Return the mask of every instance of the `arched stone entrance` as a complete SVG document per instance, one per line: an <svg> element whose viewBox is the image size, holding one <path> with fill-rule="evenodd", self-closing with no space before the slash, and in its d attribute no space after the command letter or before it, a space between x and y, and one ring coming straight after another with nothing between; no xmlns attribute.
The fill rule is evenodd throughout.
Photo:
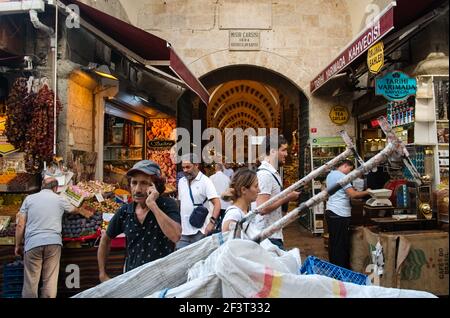
<svg viewBox="0 0 450 318"><path fill-rule="evenodd" d="M185 128L192 132L192 120L201 120L202 130L213 127L222 131L226 128L252 128L256 130L260 128L277 128L288 140L290 144L294 144L290 163L295 163L295 176L290 177L296 179L304 174L305 159L303 155L309 136L309 101L305 94L290 80L271 70L261 67L249 65L232 65L212 71L200 78L202 82L211 94L210 104L206 106L195 96L190 92L185 92L179 100L178 107L178 126Z"/></svg>

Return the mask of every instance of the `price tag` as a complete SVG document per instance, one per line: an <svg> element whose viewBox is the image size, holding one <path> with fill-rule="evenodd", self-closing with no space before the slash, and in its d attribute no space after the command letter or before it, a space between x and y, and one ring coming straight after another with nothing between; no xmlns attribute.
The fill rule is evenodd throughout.
<svg viewBox="0 0 450 318"><path fill-rule="evenodd" d="M95 196L98 202L100 202L100 203L105 201L105 200L102 195L101 193L96 193Z"/></svg>

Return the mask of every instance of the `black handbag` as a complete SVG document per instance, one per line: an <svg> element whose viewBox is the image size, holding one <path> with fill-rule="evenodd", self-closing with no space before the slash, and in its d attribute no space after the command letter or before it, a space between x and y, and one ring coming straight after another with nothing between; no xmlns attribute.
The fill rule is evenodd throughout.
<svg viewBox="0 0 450 318"><path fill-rule="evenodd" d="M207 197L202 204L195 204L193 197L192 191L190 185L189 186L189 191L191 199L192 202L195 208L194 209L190 216L189 221L192 226L196 228L200 228L204 225L205 220L209 213L209 210L202 205L207 201Z"/></svg>

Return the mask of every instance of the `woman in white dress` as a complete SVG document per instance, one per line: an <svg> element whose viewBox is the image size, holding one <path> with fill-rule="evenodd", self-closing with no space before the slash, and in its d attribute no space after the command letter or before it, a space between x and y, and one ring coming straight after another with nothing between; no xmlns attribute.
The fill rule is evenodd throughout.
<svg viewBox="0 0 450 318"><path fill-rule="evenodd" d="M255 171L244 168L237 171L233 176L228 190L223 193L222 198L225 201L232 201L234 204L227 208L225 212L225 216L222 222L222 232L227 232L233 229L240 220L248 213L251 203L255 201L259 192L257 175Z"/></svg>

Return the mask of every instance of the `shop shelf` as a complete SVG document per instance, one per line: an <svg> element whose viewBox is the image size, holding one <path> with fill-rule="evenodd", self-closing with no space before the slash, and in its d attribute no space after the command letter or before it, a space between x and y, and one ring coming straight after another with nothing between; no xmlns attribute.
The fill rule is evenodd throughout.
<svg viewBox="0 0 450 318"><path fill-rule="evenodd" d="M316 257L312 256L308 256L308 257L302 266L300 270L300 274L315 274L329 277L340 281L352 283L360 285L370 285L370 281L367 275L355 272L338 266L322 260Z"/></svg>

